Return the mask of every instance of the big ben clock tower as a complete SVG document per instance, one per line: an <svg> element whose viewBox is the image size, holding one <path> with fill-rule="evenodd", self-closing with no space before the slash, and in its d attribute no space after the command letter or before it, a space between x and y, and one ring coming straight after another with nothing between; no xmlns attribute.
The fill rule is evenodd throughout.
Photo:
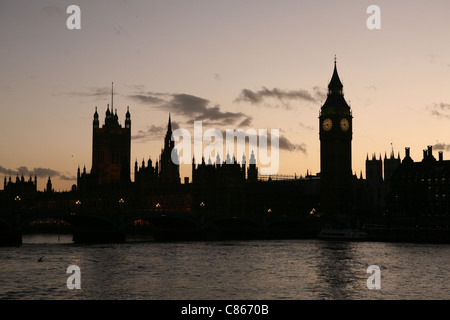
<svg viewBox="0 0 450 320"><path fill-rule="evenodd" d="M321 108L319 117L320 123L320 158L321 166L320 170L321 182L321 211L327 217L339 217L351 215L352 187L352 161L351 152L352 130L352 116L351 109L344 98L343 91L343 86L338 75L335 58L334 71L330 82L328 86L328 93L327 98L324 104Z"/></svg>

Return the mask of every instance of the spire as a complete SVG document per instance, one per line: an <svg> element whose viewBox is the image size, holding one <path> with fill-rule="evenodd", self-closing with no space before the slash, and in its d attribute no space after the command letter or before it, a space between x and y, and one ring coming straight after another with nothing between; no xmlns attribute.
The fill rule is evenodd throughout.
<svg viewBox="0 0 450 320"><path fill-rule="evenodd" d="M131 119L129 110L129 106L127 106L127 109L125 121L125 126L126 128L130 128L131 126Z"/></svg>
<svg viewBox="0 0 450 320"><path fill-rule="evenodd" d="M97 110L97 106L96 105L95 110L93 124L94 128L98 128L99 126L99 118Z"/></svg>
<svg viewBox="0 0 450 320"><path fill-rule="evenodd" d="M216 158L216 165L220 165L221 160L220 157L219 153L217 153Z"/></svg>
<svg viewBox="0 0 450 320"><path fill-rule="evenodd" d="M337 70L336 57L335 55L334 62L334 69L332 77L328 86L329 89L329 93L337 93L342 94L343 85L340 79Z"/></svg>
<svg viewBox="0 0 450 320"><path fill-rule="evenodd" d="M171 116L169 112L168 128L168 132L172 132L171 120Z"/></svg>
<svg viewBox="0 0 450 320"><path fill-rule="evenodd" d="M256 164L256 160L253 150L252 151L249 163L252 164Z"/></svg>
<svg viewBox="0 0 450 320"><path fill-rule="evenodd" d="M334 68L332 76L330 81L328 85L328 93L327 98L321 109L322 114L328 114L337 113L350 115L350 107L345 100L343 92L343 85L338 75L336 58L335 56L334 64Z"/></svg>
<svg viewBox="0 0 450 320"><path fill-rule="evenodd" d="M167 131L165 138L165 142L164 144L166 149L175 147L174 146L174 140L170 139L172 138L172 134L171 117L169 112L168 128Z"/></svg>

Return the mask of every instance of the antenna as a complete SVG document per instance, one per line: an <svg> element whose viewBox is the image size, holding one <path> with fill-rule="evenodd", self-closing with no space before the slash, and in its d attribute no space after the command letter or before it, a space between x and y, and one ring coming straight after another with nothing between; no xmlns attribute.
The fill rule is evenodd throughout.
<svg viewBox="0 0 450 320"><path fill-rule="evenodd" d="M111 110L115 110L113 108L113 83L112 81L112 85L111 98Z"/></svg>

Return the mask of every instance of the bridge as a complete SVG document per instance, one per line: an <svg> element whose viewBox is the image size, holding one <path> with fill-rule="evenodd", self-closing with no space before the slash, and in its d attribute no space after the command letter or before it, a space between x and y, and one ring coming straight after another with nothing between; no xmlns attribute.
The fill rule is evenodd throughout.
<svg viewBox="0 0 450 320"><path fill-rule="evenodd" d="M54 221L68 225L73 235L73 242L78 243L116 243L125 242L127 234L133 234L138 226L144 224L155 240L213 240L228 239L307 238L317 236L318 222L312 217L288 216L272 215L268 214L264 216L228 215L216 215L208 212L192 214L186 213L173 213L138 211L114 211L108 212L49 210L21 210L23 211L6 212L0 213L0 245L20 245L22 241L22 235L35 221Z"/></svg>

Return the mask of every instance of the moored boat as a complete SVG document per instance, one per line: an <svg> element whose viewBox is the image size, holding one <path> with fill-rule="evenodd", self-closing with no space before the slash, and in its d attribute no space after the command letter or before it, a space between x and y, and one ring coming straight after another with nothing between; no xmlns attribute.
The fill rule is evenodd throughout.
<svg viewBox="0 0 450 320"><path fill-rule="evenodd" d="M365 240L369 238L368 233L361 230L348 228L344 229L345 228L338 228L329 226L325 226L327 227L322 228L318 235L320 239L327 240Z"/></svg>

